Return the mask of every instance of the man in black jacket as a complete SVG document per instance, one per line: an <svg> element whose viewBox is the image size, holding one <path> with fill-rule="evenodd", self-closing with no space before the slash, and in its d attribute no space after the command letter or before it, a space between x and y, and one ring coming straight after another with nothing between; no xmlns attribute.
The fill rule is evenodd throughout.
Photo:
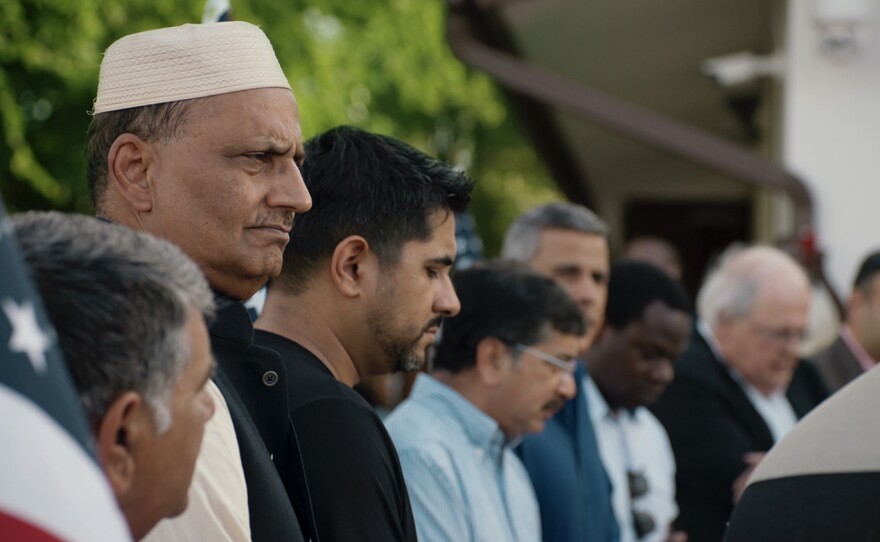
<svg viewBox="0 0 880 542"><path fill-rule="evenodd" d="M303 540L300 523L309 523L308 494L299 486L300 509L307 513L298 520L278 473L287 476L285 458L297 450L295 434L287 414L287 382L281 360L273 351L251 345L253 331L242 301L250 297L270 278L278 274L295 213L309 210L311 201L298 170L303 156L297 104L267 38L256 26L241 22L167 28L126 36L109 47L104 56L87 151L89 184L98 217L171 240L196 261L216 294L218 317L210 329L212 346L218 365L214 381L224 400L208 426L193 485L190 510L156 538L166 540Z"/></svg>
<svg viewBox="0 0 880 542"><path fill-rule="evenodd" d="M305 144L309 158L302 171L316 208L297 219L291 242L285 251L283 273L270 284L264 309L256 323L255 342L281 352L289 378L290 416L300 435L302 456L290 453L288 472L298 472L299 461L304 461L319 537L325 542L416 541L416 532L409 498L396 450L379 417L351 387L367 376L420 369L444 318L457 315L460 305L449 276L456 254L455 213L463 211L469 202L472 183L463 174L394 139L342 126L320 135ZM284 478L289 490L298 486L296 478Z"/></svg>
<svg viewBox="0 0 880 542"><path fill-rule="evenodd" d="M808 279L801 268L786 254L771 247L751 247L730 256L708 277L698 296L697 305L699 320L688 349L677 363L675 380L652 409L669 434L677 465L677 500L681 511L675 526L687 533L689 542L716 542L721 540L734 504L752 471L767 451L793 427L797 421L827 396L827 390L816 369L798 359L798 350L807 322L810 294Z"/></svg>

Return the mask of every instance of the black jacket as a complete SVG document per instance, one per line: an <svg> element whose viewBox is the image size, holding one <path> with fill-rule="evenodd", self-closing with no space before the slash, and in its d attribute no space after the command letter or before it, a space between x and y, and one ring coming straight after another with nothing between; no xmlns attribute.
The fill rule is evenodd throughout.
<svg viewBox="0 0 880 542"><path fill-rule="evenodd" d="M252 541L259 542L318 540L312 533L313 522L309 497L303 473L286 473L287 464L286 459L291 450L298 450L298 442L288 415L286 377L283 363L278 354L271 350L253 345L253 327L245 307L239 302L222 294L216 294L217 318L209 328L213 352L218 364L214 380L226 400L236 433L247 487ZM289 495L281 480L289 475L302 480L294 494ZM291 503L296 503L296 512Z"/></svg>
<svg viewBox="0 0 880 542"><path fill-rule="evenodd" d="M651 409L667 430L676 460L677 500L681 512L675 523L676 528L687 532L689 542L717 542L721 540L733 508L732 485L746 467L742 457L748 452L769 450L774 443L770 429L752 405L739 383L735 381L724 364L720 363L701 334L695 330L688 349L677 362L675 379L660 399ZM796 369L786 395L797 417L801 418L829 395L827 389L814 365L801 362Z"/></svg>

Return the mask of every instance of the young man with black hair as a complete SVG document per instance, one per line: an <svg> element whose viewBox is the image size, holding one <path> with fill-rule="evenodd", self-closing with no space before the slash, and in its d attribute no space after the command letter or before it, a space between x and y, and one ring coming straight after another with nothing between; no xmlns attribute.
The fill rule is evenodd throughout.
<svg viewBox="0 0 880 542"><path fill-rule="evenodd" d="M473 184L462 174L397 140L342 126L318 136L305 144L308 159L301 170L314 203L313 211L297 217L280 276L271 283L262 313L256 324L255 343L277 350L284 360L288 380L290 417L297 429L318 535L322 541L416 541L416 530L400 464L390 437L375 412L351 387L367 376L420 368L444 318L456 315L460 306L449 275L455 256L454 213L465 210ZM296 480L284 479L285 484L296 490ZM296 463L300 456L291 453L289 460Z"/></svg>
<svg viewBox="0 0 880 542"><path fill-rule="evenodd" d="M419 374L411 396L390 415L387 424L401 458L421 542L496 540L540 541L541 535L539 507L525 468L509 447L522 435L541 431L546 423L575 393L574 370L586 329L579 307L553 279L538 274L519 264L495 263L458 272L453 280L463 306L460 314L447 322L435 356L432 375Z"/></svg>
<svg viewBox="0 0 880 542"><path fill-rule="evenodd" d="M679 284L654 265L638 262L620 262L611 267L604 323L585 359L589 372L583 387L604 467L612 481L612 503L621 532L621 542L682 540L683 536L676 532L671 538L669 527L677 514L675 498L675 462L669 440L663 427L645 407L655 402L673 379L675 362L687 346L691 325L686 295Z"/></svg>

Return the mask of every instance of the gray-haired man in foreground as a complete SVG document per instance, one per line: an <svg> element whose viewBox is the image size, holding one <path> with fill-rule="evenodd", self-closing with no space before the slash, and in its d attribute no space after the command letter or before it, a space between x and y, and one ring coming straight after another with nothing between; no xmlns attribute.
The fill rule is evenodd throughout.
<svg viewBox="0 0 880 542"><path fill-rule="evenodd" d="M88 217L53 213L28 213L12 219L24 260L44 302L97 443L99 460L135 539L141 539L160 519L181 514L187 506L187 493L206 423L214 411L214 402L205 388L214 368L205 320L213 314L212 296L205 279L194 263L170 243L118 226L104 224Z"/></svg>

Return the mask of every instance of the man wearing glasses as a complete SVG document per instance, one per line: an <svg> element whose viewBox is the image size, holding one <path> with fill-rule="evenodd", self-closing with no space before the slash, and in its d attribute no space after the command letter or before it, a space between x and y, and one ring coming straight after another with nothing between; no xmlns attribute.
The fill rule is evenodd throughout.
<svg viewBox="0 0 880 542"><path fill-rule="evenodd" d="M511 263L495 263L458 272L453 281L462 306L459 315L446 321L433 364L432 374L419 374L411 395L389 417L387 425L400 457L414 513L419 540L423 542L461 540L506 540L524 542L542 540L538 505L526 470L509 447L522 435L541 431L546 423L575 393L574 371L586 330L579 306L553 280Z"/></svg>
<svg viewBox="0 0 880 542"><path fill-rule="evenodd" d="M785 253L770 247L750 247L725 258L707 278L697 298L698 325L688 349L676 365L676 379L652 409L668 431L677 464L677 496L680 512L676 527L687 532L689 542L721 541L734 504L752 471L768 449L794 427L797 421L827 396L827 389L814 366L799 361L797 352L807 324L810 295L809 282L803 270Z"/></svg>
<svg viewBox="0 0 880 542"><path fill-rule="evenodd" d="M611 267L604 322L585 359L591 378L585 380L583 388L602 461L612 483L612 502L623 542L645 541L649 542L682 541L687 538L680 532L670 534L669 528L678 511L675 500L675 463L668 438L662 426L645 407L655 402L674 378L674 362L687 346L691 325L687 298L681 286L659 268L643 262L620 262Z"/></svg>

